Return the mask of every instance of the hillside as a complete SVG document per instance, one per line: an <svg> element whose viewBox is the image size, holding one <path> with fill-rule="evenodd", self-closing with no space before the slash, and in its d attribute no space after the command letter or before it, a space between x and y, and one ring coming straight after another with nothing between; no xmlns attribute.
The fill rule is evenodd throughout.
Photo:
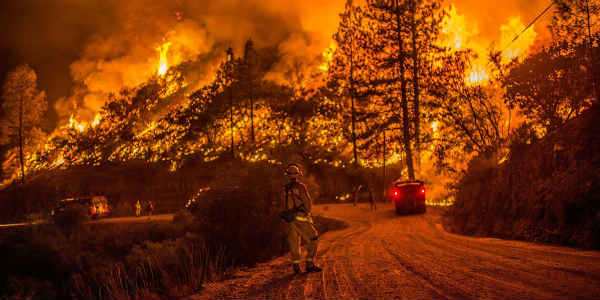
<svg viewBox="0 0 600 300"><path fill-rule="evenodd" d="M466 175L460 182L454 207L450 211L446 224L447 229L457 233L492 236L533 241L554 243L573 246L600 249L600 126L600 111L596 107L569 122L562 128L548 135L544 139L527 143L512 143L510 157L500 165L495 165L484 159L477 159L471 162Z"/></svg>

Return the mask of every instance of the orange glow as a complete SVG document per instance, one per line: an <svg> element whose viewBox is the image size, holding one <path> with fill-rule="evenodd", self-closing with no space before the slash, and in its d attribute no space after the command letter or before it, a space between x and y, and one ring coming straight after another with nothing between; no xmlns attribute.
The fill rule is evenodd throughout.
<svg viewBox="0 0 600 300"><path fill-rule="evenodd" d="M508 47L502 53L504 59L510 60L517 58L521 59L528 53L530 48L533 44L537 36L533 26L531 27L521 34L517 40L513 41L514 37L518 35L525 27L519 16L510 17L508 23L500 27L501 33L501 43L504 47Z"/></svg>
<svg viewBox="0 0 600 300"><path fill-rule="evenodd" d="M453 5L448 11L448 15L442 24L442 43L454 50L462 50L471 49L477 54L477 58L472 63L472 67L466 72L465 77L467 84L472 85L484 83L489 79L489 73L485 67L485 61L482 57L486 57L486 48L475 42L475 38L479 35L477 24L467 23L464 15L459 14Z"/></svg>
<svg viewBox="0 0 600 300"><path fill-rule="evenodd" d="M73 118L73 117L71 114L69 121L69 128L75 129L80 132L83 132L85 129L85 123L79 122Z"/></svg>
<svg viewBox="0 0 600 300"><path fill-rule="evenodd" d="M171 44L170 42L167 42L156 48L156 49L159 53L159 61L158 70L157 72L159 76L161 76L165 75L168 69L167 53L168 49Z"/></svg>
<svg viewBox="0 0 600 300"><path fill-rule="evenodd" d="M322 56L323 56L325 60L318 68L322 71L327 71L332 60L333 54L337 48L334 42L330 42L330 46L323 51Z"/></svg>
<svg viewBox="0 0 600 300"><path fill-rule="evenodd" d="M448 15L442 23L442 34L444 43L449 47L455 50L458 50L472 47L471 43L471 38L477 35L479 32L476 24L467 24L465 20L465 16L458 13L455 7L452 5L448 11Z"/></svg>
<svg viewBox="0 0 600 300"><path fill-rule="evenodd" d="M100 114L98 112L95 116L94 120L92 121L91 126L95 128L100 122L102 118Z"/></svg>
<svg viewBox="0 0 600 300"><path fill-rule="evenodd" d="M486 57L488 56L489 45L477 41L481 39L477 24L474 20L467 20L464 15L460 14L453 5L448 11L448 15L442 23L441 38L442 44L455 51L471 49L477 56L471 62L471 67L466 71L465 80L468 85L473 85L482 84L488 81L491 73L487 65ZM530 49L536 39L537 34L532 27L520 35L518 39L514 41L512 40L526 27L519 16L514 16L509 18L507 23L500 26L500 41L498 44L507 49L498 49L503 50L502 57L506 60L510 60L516 58L522 58L529 53Z"/></svg>
<svg viewBox="0 0 600 300"><path fill-rule="evenodd" d="M488 80L489 76L487 70L482 67L481 65L476 64L474 65L473 65L466 80L469 85L473 85L482 83Z"/></svg>

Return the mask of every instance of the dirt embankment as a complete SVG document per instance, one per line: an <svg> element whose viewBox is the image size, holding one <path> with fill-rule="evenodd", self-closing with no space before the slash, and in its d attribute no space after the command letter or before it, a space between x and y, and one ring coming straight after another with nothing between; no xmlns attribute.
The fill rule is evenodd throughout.
<svg viewBox="0 0 600 300"><path fill-rule="evenodd" d="M460 183L455 206L451 209L446 227L451 231L466 234L497 236L505 238L554 243L579 247L600 249L600 125L600 110L592 109L541 140L530 143L513 144L509 158L504 163L497 165L484 159L477 159L471 162L467 173Z"/></svg>

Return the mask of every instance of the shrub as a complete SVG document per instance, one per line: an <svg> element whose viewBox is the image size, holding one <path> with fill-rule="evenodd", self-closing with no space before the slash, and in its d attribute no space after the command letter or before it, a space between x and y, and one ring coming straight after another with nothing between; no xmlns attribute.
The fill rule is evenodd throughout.
<svg viewBox="0 0 600 300"><path fill-rule="evenodd" d="M89 208L81 204L74 204L68 206L62 211L58 211L55 213L54 220L56 225L64 231L62 232L70 233L80 228L82 224L90 219L88 210Z"/></svg>

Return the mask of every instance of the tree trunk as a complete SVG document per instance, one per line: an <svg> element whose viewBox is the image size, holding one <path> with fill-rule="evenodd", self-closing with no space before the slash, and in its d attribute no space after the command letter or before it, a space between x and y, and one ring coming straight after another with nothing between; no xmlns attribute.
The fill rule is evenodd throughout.
<svg viewBox="0 0 600 300"><path fill-rule="evenodd" d="M251 139L253 146L255 142L255 139L254 124L253 117L253 110L254 106L253 99L253 87L251 83L250 85L250 111L251 129Z"/></svg>
<svg viewBox="0 0 600 300"><path fill-rule="evenodd" d="M412 42L413 70L413 108L415 132L415 151L417 168L420 174L421 168L421 154L420 131L420 100L419 71L420 67L419 62L419 58L417 48L417 40L416 11L416 0L412 0L411 7L412 22L411 24Z"/></svg>
<svg viewBox="0 0 600 300"><path fill-rule="evenodd" d="M231 87L229 87L230 91L229 90L230 106L230 119L231 139L231 155L233 159L235 157L234 142L234 132L233 113L233 98L232 94Z"/></svg>
<svg viewBox="0 0 600 300"><path fill-rule="evenodd" d="M386 184L386 130L384 127L383 134L383 180L382 191L383 199L385 199L385 194L386 188L385 190Z"/></svg>
<svg viewBox="0 0 600 300"><path fill-rule="evenodd" d="M19 153L21 172L21 183L24 184L25 182L25 174L24 161L23 140L23 104L23 98L22 96L20 97L19 108Z"/></svg>
<svg viewBox="0 0 600 300"><path fill-rule="evenodd" d="M413 156L411 146L409 126L410 126L408 106L406 81L404 62L405 64L405 56L403 47L403 43L401 35L400 10L398 0L394 0L396 7L395 11L396 15L397 30L398 36L397 38L399 55L400 80L401 86L401 102L403 118L403 141L405 148L409 180L415 180L413 161Z"/></svg>
<svg viewBox="0 0 600 300"><path fill-rule="evenodd" d="M356 139L355 122L355 99L354 95L353 66L353 39L352 37L350 48L350 87L351 109L351 126L352 136L353 148L354 166L356 167L358 166L357 151Z"/></svg>

